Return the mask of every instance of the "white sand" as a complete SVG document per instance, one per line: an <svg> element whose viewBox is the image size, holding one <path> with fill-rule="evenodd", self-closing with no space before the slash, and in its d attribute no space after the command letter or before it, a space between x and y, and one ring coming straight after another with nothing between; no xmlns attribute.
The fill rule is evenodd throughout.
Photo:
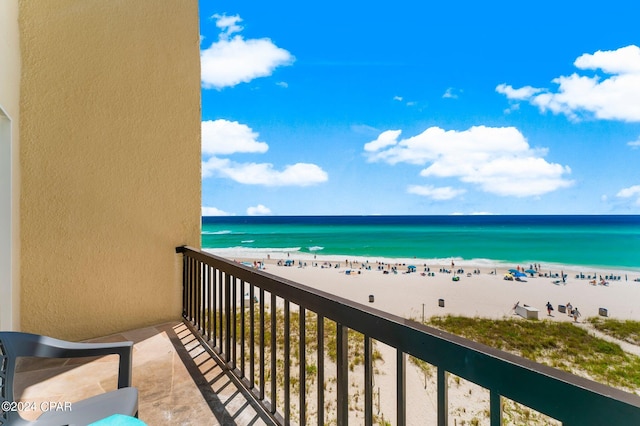
<svg viewBox="0 0 640 426"><path fill-rule="evenodd" d="M504 274L515 265L487 266L456 261L454 269L464 269L458 282L452 281L453 273L438 273L441 268L452 270L451 264L427 264L434 276L423 276L424 268L422 261L414 259L385 260L384 268L388 270L388 266L396 266L398 273L385 274L377 269L379 263L362 259L345 266L346 260L327 257L314 259L310 256L291 256L296 265L288 267L276 265L278 260L288 259L285 254L279 258L259 259L265 263L265 271L360 303L366 304L399 316L421 319L424 311L425 318L437 315L453 314L474 317L500 318L514 316L513 307L517 301L538 309L540 319L570 321L569 316L558 313L558 305L570 304L578 308L582 316L579 320L598 315L600 308L606 308L610 318L640 320L640 283L633 280L640 278L640 272L597 268L583 268L582 273L586 275L606 277L611 275L620 276L621 280L608 280L608 286L591 284L589 279L575 278L581 271L573 269L561 269L567 277L564 283L554 283L560 279L541 276L523 277L524 282L504 280ZM540 272L560 274L561 268L542 265ZM408 264L416 265L418 272L406 273ZM553 306L552 316L547 315L546 305L549 301ZM444 307L438 307L438 299L444 299ZM466 275L477 269L481 270L480 274ZM374 303L369 303L369 295L374 295ZM332 267L321 267L326 262L331 263ZM306 263L306 267L299 267L299 261ZM346 270L356 271L347 275ZM336 263L340 264L340 268L334 268ZM362 268L363 264L371 269Z"/></svg>

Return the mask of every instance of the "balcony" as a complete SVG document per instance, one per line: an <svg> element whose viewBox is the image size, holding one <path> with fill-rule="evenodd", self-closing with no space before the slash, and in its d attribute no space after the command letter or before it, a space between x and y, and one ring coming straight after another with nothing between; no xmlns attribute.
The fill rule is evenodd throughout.
<svg viewBox="0 0 640 426"><path fill-rule="evenodd" d="M131 340L135 341L133 382L140 390L140 418L149 424L237 425L270 424L456 424L449 401L451 377L474 383L486 396L486 414L477 424L501 425L515 423L504 412L505 402L512 401L551 418L551 424L575 425L640 424L640 397L579 377L344 299L187 247L180 247L176 250L183 255L183 321L164 324L107 337L98 341ZM19 379L23 389L27 383L39 383L22 391L22 399L28 401L47 401L58 398L80 399L85 394L115 388L116 360L106 357L83 366L67 360L57 364L37 365L31 360L24 361ZM408 357L428 363L434 370L433 384L424 390L430 397L416 399L413 369Z"/></svg>

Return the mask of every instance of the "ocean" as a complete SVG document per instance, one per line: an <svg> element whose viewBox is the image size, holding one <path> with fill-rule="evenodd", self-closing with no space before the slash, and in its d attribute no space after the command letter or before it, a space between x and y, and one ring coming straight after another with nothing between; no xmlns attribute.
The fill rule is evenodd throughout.
<svg viewBox="0 0 640 426"><path fill-rule="evenodd" d="M416 259L426 263L448 263L453 259L459 264L472 264L494 266L519 264L527 267L533 263L558 267L594 267L640 271L640 215L530 216L453 216L243 216L202 217L202 247L227 257L264 258L268 255L313 256L329 256L340 259L362 258L372 261L388 259Z"/></svg>

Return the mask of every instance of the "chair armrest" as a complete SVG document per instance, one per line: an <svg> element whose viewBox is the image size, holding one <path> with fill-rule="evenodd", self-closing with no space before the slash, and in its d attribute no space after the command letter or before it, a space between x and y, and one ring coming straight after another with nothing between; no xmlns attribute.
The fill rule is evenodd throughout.
<svg viewBox="0 0 640 426"><path fill-rule="evenodd" d="M39 335L19 332L1 332L0 338L14 357L68 358L113 355L119 355L118 388L129 387L132 381L132 360L133 342L99 343L75 343Z"/></svg>

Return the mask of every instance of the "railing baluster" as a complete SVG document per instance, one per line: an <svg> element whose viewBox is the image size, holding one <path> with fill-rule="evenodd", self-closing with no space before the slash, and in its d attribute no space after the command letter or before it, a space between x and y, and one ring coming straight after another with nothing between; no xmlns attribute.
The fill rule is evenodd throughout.
<svg viewBox="0 0 640 426"><path fill-rule="evenodd" d="M209 342L214 342L215 347L215 340L213 336L215 332L213 326L215 324L216 310L215 305L213 304L215 288L215 271L211 265L207 268L208 270L209 279L207 285L208 290L207 305L209 326L209 333L207 337Z"/></svg>
<svg viewBox="0 0 640 426"><path fill-rule="evenodd" d="M323 426L325 422L324 419L324 316L318 314L317 317L317 402L318 424Z"/></svg>
<svg viewBox="0 0 640 426"><path fill-rule="evenodd" d="M364 409L365 411L365 424L369 425L373 424L373 371L372 348L372 339L366 335L364 337L364 375L365 397Z"/></svg>
<svg viewBox="0 0 640 426"><path fill-rule="evenodd" d="M404 426L406 423L406 354L398 349L397 352L397 391L396 395L397 415L397 426Z"/></svg>
<svg viewBox="0 0 640 426"><path fill-rule="evenodd" d="M203 290L203 310L204 312L203 335L207 341L210 339L210 308L209 304L210 298L210 266L204 263L203 264L203 284L202 282Z"/></svg>
<svg viewBox="0 0 640 426"><path fill-rule="evenodd" d="M441 367L437 367L437 400L438 426L448 426L448 373Z"/></svg>
<svg viewBox="0 0 640 426"><path fill-rule="evenodd" d="M299 370L299 410L300 414L299 419L299 423L301 426L306 424L306 349L306 316L305 309L301 305L299 308L299 355L300 359Z"/></svg>
<svg viewBox="0 0 640 426"><path fill-rule="evenodd" d="M264 400L265 396L265 307L264 298L265 294L264 289L260 288L260 298L259 302L260 306L260 344L259 342L260 356L259 354L260 362L259 395L259 400Z"/></svg>
<svg viewBox="0 0 640 426"><path fill-rule="evenodd" d="M220 300L222 300L222 297L220 297L220 289L222 285L222 270L218 268L218 272L216 275L219 277L216 280L215 287L213 290L213 306L215 306L215 314L213 317L213 335L214 333L213 345L219 349L218 353L222 352L222 310L220 304Z"/></svg>
<svg viewBox="0 0 640 426"><path fill-rule="evenodd" d="M241 322L240 331L240 345L241 343L240 354L241 361L240 368L240 374L243 379L245 376L245 326L245 314L246 304L244 295L245 289L245 281L241 279L240 284L240 312L240 324Z"/></svg>
<svg viewBox="0 0 640 426"><path fill-rule="evenodd" d="M188 307L187 309L188 303L188 289L191 284L188 279L188 274L189 270L188 268L188 264L190 257L185 254L182 260L183 268L182 275L183 279L182 284L182 301L183 299L182 308L182 312L185 319L188 315L187 313Z"/></svg>
<svg viewBox="0 0 640 426"><path fill-rule="evenodd" d="M342 324L336 323L337 359L337 384L337 423L340 425L348 425L348 328Z"/></svg>
<svg viewBox="0 0 640 426"><path fill-rule="evenodd" d="M284 421L286 426L290 424L291 411L290 408L290 301L285 299L284 302L284 331L283 329L284 337ZM319 422L318 424L323 424Z"/></svg>
<svg viewBox="0 0 640 426"><path fill-rule="evenodd" d="M217 283L218 309L218 326L219 328L218 333L219 345L218 343L219 353L223 353L223 323L224 325L223 316L224 312L223 307L223 286L224 278L226 274L221 270L219 270L219 279Z"/></svg>
<svg viewBox="0 0 640 426"><path fill-rule="evenodd" d="M231 316L232 320L231 329L231 333L233 337L232 342L232 351L231 364L232 368L236 368L237 364L237 282L238 282L237 278L233 277L232 282L232 290L231 299L232 311Z"/></svg>
<svg viewBox="0 0 640 426"><path fill-rule="evenodd" d="M205 319L206 313L205 305L206 295L206 286L203 284L205 283L204 268L205 266L203 262L199 261L197 270L198 276L198 280L197 280L199 291L198 303L199 315L200 329L203 334L206 332L206 323Z"/></svg>
<svg viewBox="0 0 640 426"><path fill-rule="evenodd" d="M189 321L193 321L192 310L192 295L194 290L195 284L193 278L193 267L194 259L189 257L188 262L188 278L189 280L187 300L188 303L187 308L187 317Z"/></svg>
<svg viewBox="0 0 640 426"><path fill-rule="evenodd" d="M191 276L192 288L190 302L191 306L190 319L195 323L197 328L196 313L196 293L197 291L196 272L197 259L192 259L191 266Z"/></svg>
<svg viewBox="0 0 640 426"><path fill-rule="evenodd" d="M276 412L277 400L277 391L276 387L277 383L277 339L276 321L277 317L276 296L272 291L271 296L271 305L270 309L271 319L271 337L270 341L271 357L271 412L272 414Z"/></svg>
<svg viewBox="0 0 640 426"><path fill-rule="evenodd" d="M501 426L502 420L502 410L501 397L497 390L490 390L490 426Z"/></svg>
<svg viewBox="0 0 640 426"><path fill-rule="evenodd" d="M254 286L251 282L249 285L249 290L250 310L249 314L250 318L249 320L250 324L249 337L250 342L249 351L249 377L250 389L253 389L255 385L255 307L254 290Z"/></svg>
<svg viewBox="0 0 640 426"><path fill-rule="evenodd" d="M231 353L231 281L233 278L230 274L226 274L225 287L224 291L225 305L225 334L224 358L227 363L231 362L230 361Z"/></svg>

